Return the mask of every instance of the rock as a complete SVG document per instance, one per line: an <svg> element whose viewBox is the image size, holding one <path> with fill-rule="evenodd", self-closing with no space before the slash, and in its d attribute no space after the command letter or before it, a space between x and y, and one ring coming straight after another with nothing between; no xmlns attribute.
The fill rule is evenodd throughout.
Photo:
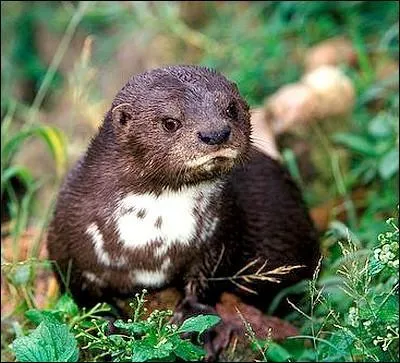
<svg viewBox="0 0 400 363"><path fill-rule="evenodd" d="M275 136L270 124L266 120L265 110L262 108L258 108L250 110L251 115L252 133L251 137L253 145L269 156L277 160L281 160L281 156L276 145Z"/></svg>
<svg viewBox="0 0 400 363"><path fill-rule="evenodd" d="M305 67L306 71L311 71L321 66L326 65L338 66L343 63L354 67L358 61L356 52L350 40L343 37L334 37L318 44L308 50L305 59Z"/></svg>
<svg viewBox="0 0 400 363"><path fill-rule="evenodd" d="M301 124L305 124L317 118L318 112L317 96L312 88L309 86L300 82L284 85L266 101L266 117L275 135L279 135L287 131L296 125Z"/></svg>
<svg viewBox="0 0 400 363"><path fill-rule="evenodd" d="M265 104L266 120L270 123L273 133L277 135L284 133L295 127L303 126L324 119L336 117L346 117L351 111L355 102L355 91L352 82L339 68L331 66L322 66L304 75L299 82L286 85L279 89L278 91L268 98Z"/></svg>
<svg viewBox="0 0 400 363"><path fill-rule="evenodd" d="M239 297L230 293L224 293L221 297L221 302L216 305L216 309L223 321L234 325L240 333L241 337L243 337L247 330L245 323L250 325L257 338L262 339L270 338L274 340L282 340L290 336L298 335L298 330L292 325L276 317L264 315L261 311L254 307L246 304L241 301Z"/></svg>
<svg viewBox="0 0 400 363"><path fill-rule="evenodd" d="M325 119L331 117L347 116L348 113L351 112L355 102L355 90L351 80L337 67L329 66L321 66L313 71L304 75L301 81L306 85L312 88L317 95L317 115L318 119Z"/></svg>

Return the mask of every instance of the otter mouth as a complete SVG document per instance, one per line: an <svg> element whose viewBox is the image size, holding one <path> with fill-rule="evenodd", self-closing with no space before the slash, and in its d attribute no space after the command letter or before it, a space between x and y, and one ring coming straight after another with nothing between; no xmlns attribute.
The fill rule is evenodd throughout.
<svg viewBox="0 0 400 363"><path fill-rule="evenodd" d="M227 149L222 149L208 154L189 161L186 164L187 167L192 168L199 168L203 169L210 170L219 165L232 166L234 165L236 159L239 155L238 150L229 148Z"/></svg>

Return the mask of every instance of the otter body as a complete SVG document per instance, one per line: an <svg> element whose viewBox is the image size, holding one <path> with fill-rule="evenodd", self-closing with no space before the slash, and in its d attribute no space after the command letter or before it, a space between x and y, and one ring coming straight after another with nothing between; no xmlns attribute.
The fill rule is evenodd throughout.
<svg viewBox="0 0 400 363"><path fill-rule="evenodd" d="M202 67L188 66L173 66L154 70L133 77L117 95L98 133L92 141L86 153L69 173L60 192L48 235L49 256L61 267L59 278L62 286L68 279L68 287L78 302L85 306L100 301L109 301L116 297L131 296L142 289L157 289L173 286L183 291L186 301L214 304L222 291L232 291L262 307L283 287L312 276L319 254L316 234L298 189L283 166L250 145L250 118L247 104L241 97L235 85L216 72ZM249 264L244 274L254 274L264 265L263 272L283 266L301 266L279 277L283 282L235 280L236 284L228 279Z"/></svg>

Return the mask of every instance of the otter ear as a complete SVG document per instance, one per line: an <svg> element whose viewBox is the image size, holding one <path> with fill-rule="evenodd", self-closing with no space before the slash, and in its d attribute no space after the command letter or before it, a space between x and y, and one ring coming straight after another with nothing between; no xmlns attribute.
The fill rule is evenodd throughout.
<svg viewBox="0 0 400 363"><path fill-rule="evenodd" d="M118 105L112 109L112 116L113 122L119 125L126 125L133 117L133 110L131 105L127 103L123 103L123 104Z"/></svg>

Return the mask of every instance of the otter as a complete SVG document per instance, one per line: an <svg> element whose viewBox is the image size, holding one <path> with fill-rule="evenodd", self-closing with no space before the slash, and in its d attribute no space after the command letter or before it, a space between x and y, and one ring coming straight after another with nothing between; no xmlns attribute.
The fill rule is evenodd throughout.
<svg viewBox="0 0 400 363"><path fill-rule="evenodd" d="M280 289L312 276L319 257L317 235L298 187L282 164L261 152L252 142L249 106L240 94L237 86L215 70L200 66L178 65L150 70L132 77L118 93L86 152L68 174L59 192L53 218L49 226L47 243L50 259L58 263L57 275L61 286L66 286L80 305L90 305L100 301L112 302L114 298L132 296L143 288L155 290L172 286L182 291L184 297L177 309L176 316L181 317L203 311L211 311L223 291L233 292L263 310ZM293 266L286 273L271 275L282 282L261 278L229 278L241 271L254 276L285 266Z"/></svg>

